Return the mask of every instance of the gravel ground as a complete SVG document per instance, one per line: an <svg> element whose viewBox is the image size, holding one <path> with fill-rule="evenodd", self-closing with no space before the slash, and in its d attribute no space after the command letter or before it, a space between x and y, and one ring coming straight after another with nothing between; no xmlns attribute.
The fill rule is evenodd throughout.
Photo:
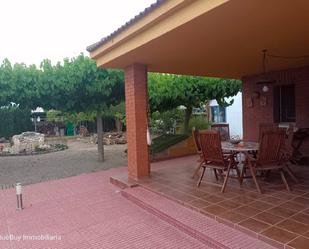
<svg viewBox="0 0 309 249"><path fill-rule="evenodd" d="M64 178L70 176L79 175L83 173L93 172L126 165L127 161L124 151L126 149L126 145L113 145L105 146L105 162L98 162L97 148L95 144L91 144L87 142L89 140L76 140L68 142L69 149L62 151L39 155L19 156L0 157L0 189L2 188L9 187L17 182L20 182L25 185L54 179Z"/></svg>

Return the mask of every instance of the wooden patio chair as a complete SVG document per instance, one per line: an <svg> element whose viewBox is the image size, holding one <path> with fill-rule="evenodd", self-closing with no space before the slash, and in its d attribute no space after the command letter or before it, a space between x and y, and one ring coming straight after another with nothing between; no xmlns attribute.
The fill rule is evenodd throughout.
<svg viewBox="0 0 309 249"><path fill-rule="evenodd" d="M283 170L285 166L281 159L281 148L282 148L285 135L285 131L278 129L274 129L276 130L271 130L263 132L261 136L260 146L256 160L248 155L247 154L246 163L246 167L248 166L253 179L255 183L257 189L260 194L262 194L261 188L257 180L256 174L259 170L260 172L276 170L280 173L283 182L289 192L290 188L284 174ZM241 175L243 177L243 171Z"/></svg>
<svg viewBox="0 0 309 249"><path fill-rule="evenodd" d="M298 180L293 172L290 167L292 161L292 163L296 164L296 163L293 158L294 149L292 145L294 134L294 125L290 124L288 128L279 128L281 129L285 132L285 136L281 150L281 155L282 159L285 164L285 169L290 176L293 180L294 182L298 183Z"/></svg>
<svg viewBox="0 0 309 249"><path fill-rule="evenodd" d="M195 147L198 155L199 155L198 164L198 165L193 174L192 177L193 178L197 175L201 167L204 162L203 154L202 153L199 138L199 130L194 127L193 127L192 131L192 135L194 142Z"/></svg>
<svg viewBox="0 0 309 249"><path fill-rule="evenodd" d="M224 155L221 147L221 143L220 132L212 130L207 131L199 131L200 144L204 162L201 166L203 170L197 185L199 187L201 183L205 173L207 167L208 168L213 169L217 182L218 180L217 170L220 172L226 171L226 173L223 184L215 184L221 186L221 192L224 193L227 183L228 179L230 176L230 170L235 169L237 173L237 177L240 183L241 183L240 173L235 162L233 153L225 156Z"/></svg>
<svg viewBox="0 0 309 249"><path fill-rule="evenodd" d="M258 141L260 144L262 137L262 135L264 132L278 129L278 125L274 123L260 123L259 126L259 136ZM249 154L253 155L254 158L258 157L257 156L256 151L250 151Z"/></svg>
<svg viewBox="0 0 309 249"><path fill-rule="evenodd" d="M221 141L229 141L230 139L229 124L225 123L219 123L215 124L212 124L211 126L211 130L214 130L219 132L220 133Z"/></svg>
<svg viewBox="0 0 309 249"><path fill-rule="evenodd" d="M262 136L263 133L267 131L272 131L278 128L278 125L274 123L260 123L259 126L259 138L258 142L261 142Z"/></svg>

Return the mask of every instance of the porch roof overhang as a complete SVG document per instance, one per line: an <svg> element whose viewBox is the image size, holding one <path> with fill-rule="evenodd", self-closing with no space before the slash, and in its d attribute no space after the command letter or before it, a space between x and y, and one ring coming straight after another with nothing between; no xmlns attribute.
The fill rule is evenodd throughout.
<svg viewBox="0 0 309 249"><path fill-rule="evenodd" d="M148 64L148 71L192 75L203 75L230 78L240 78L246 75L262 73L262 50L267 49L270 53L283 56L298 56L309 55L309 0L292 1L272 0L263 1L258 0L167 0L161 2L148 13L135 20L119 32L111 36L99 45L87 47L91 57L96 60L98 66L109 68L124 68L133 63ZM267 70L272 71L309 65L309 57L294 59L271 58L267 64Z"/></svg>

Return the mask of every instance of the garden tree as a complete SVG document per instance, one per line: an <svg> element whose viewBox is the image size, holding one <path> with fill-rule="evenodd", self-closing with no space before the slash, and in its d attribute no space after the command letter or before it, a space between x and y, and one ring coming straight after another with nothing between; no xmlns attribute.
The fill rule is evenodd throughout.
<svg viewBox="0 0 309 249"><path fill-rule="evenodd" d="M1 136L8 137L26 130L31 129L32 125L30 121L31 110L36 108L39 101L39 94L37 90L37 85L39 77L39 71L35 65L26 66L25 64L16 64L12 65L8 59L5 59L0 66L0 103L2 122L3 125L0 130Z"/></svg>
<svg viewBox="0 0 309 249"><path fill-rule="evenodd" d="M8 59L5 59L2 63L0 67L0 107L5 106L10 104L10 100L12 95L13 95L13 87L11 83L12 81L12 73L13 69L11 64Z"/></svg>
<svg viewBox="0 0 309 249"><path fill-rule="evenodd" d="M39 76L40 72L35 65L26 66L25 64L17 64L17 63L12 66L8 59L5 59L0 67L0 106L6 105L10 105L10 103L14 103L20 108L25 110L29 110L34 109L38 106L39 100L39 93L37 88L38 84Z"/></svg>
<svg viewBox="0 0 309 249"><path fill-rule="evenodd" d="M109 116L113 118L115 121L116 128L118 132L121 132L123 130L123 126L126 124L125 107L125 102L123 101L116 105L110 106L110 108L106 110L105 115L105 116Z"/></svg>
<svg viewBox="0 0 309 249"><path fill-rule="evenodd" d="M102 115L103 111L111 106L117 104L124 99L124 88L123 75L120 71L97 68L96 63L82 54L77 57L72 59L65 59L62 63L52 66L50 61L46 60L41 64L42 74L40 78L40 87L41 105L43 108L59 110L66 113L82 113L96 112L98 140L99 160L103 162L104 158L103 136Z"/></svg>
<svg viewBox="0 0 309 249"><path fill-rule="evenodd" d="M151 112L156 111L164 111L172 109L182 105L186 107L184 121L184 131L188 132L189 123L193 107L198 107L210 100L215 99L217 100L219 105L223 106L227 106L233 103L233 100L226 102L224 98L234 96L241 90L241 82L238 80L234 80L215 78L176 75L172 74L166 74L150 73L148 76L148 85L150 109Z"/></svg>

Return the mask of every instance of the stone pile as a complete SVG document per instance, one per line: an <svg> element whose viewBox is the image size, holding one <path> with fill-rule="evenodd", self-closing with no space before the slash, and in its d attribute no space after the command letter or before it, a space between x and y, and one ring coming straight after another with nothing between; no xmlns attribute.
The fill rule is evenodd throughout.
<svg viewBox="0 0 309 249"><path fill-rule="evenodd" d="M104 145L124 144L128 143L127 142L126 135L126 133L114 132L105 132L103 136L103 141ZM90 142L93 143L97 144L98 140L98 138L97 134L95 134L90 137Z"/></svg>
<svg viewBox="0 0 309 249"><path fill-rule="evenodd" d="M14 135L12 138L12 143L11 152L12 154L25 153L33 152L37 150L38 148L43 149L47 149L48 144L47 146L45 143L45 138L44 134L33 132L22 132L24 133L18 135Z"/></svg>

